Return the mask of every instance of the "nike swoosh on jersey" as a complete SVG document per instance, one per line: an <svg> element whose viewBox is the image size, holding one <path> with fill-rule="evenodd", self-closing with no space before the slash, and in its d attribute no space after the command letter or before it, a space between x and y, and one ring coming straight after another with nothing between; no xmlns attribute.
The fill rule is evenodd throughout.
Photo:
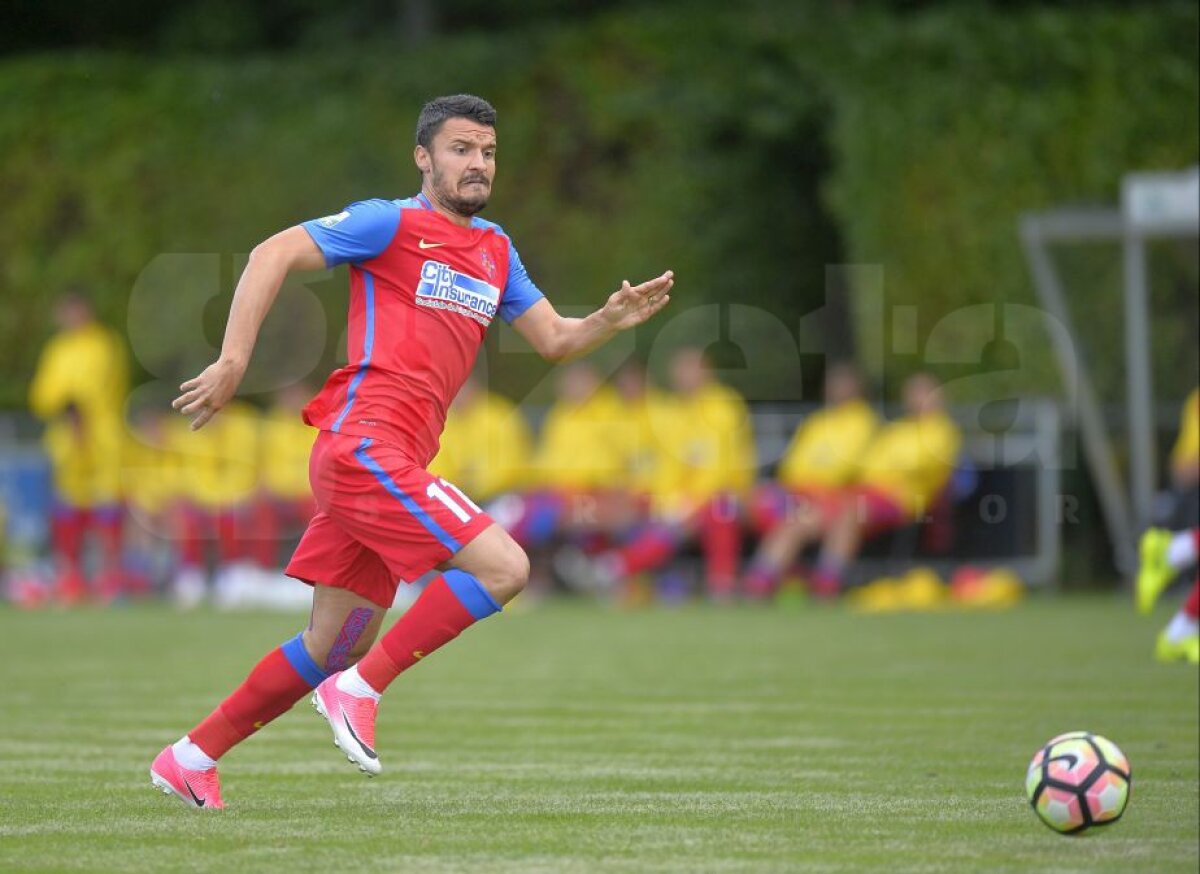
<svg viewBox="0 0 1200 874"><path fill-rule="evenodd" d="M444 246L445 242L426 242L422 237L418 244L419 248L423 250Z"/></svg>

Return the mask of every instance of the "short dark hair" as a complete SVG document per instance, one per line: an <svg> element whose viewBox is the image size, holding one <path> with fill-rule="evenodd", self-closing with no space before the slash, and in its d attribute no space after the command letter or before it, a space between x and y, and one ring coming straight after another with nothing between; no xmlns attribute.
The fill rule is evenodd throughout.
<svg viewBox="0 0 1200 874"><path fill-rule="evenodd" d="M446 120L452 118L468 118L482 125L496 127L497 113L493 106L482 98L467 94L437 97L425 104L419 115L416 128L416 143L428 149L433 138Z"/></svg>

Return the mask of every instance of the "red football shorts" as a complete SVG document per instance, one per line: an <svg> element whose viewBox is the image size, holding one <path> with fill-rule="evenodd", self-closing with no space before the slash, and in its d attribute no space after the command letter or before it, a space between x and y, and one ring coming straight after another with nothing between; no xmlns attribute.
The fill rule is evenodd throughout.
<svg viewBox="0 0 1200 874"><path fill-rule="evenodd" d="M859 484L848 487L840 493L840 512L851 509L855 512L866 536L873 536L908 524L914 521L910 513L889 495L880 489L864 484Z"/></svg>
<svg viewBox="0 0 1200 874"><path fill-rule="evenodd" d="M384 608L391 607L400 581L412 582L450 558L492 523L492 519L451 483L426 471L395 446L364 438L322 431L314 444L310 460L310 481L318 508L285 571L288 575L305 582L347 589Z"/></svg>
<svg viewBox="0 0 1200 874"><path fill-rule="evenodd" d="M814 485L801 488L789 487L777 482L765 482L755 487L749 502L748 513L752 527L758 535L768 534L784 522L795 518L802 511L815 511L825 523L829 522L841 508L841 495L834 489Z"/></svg>

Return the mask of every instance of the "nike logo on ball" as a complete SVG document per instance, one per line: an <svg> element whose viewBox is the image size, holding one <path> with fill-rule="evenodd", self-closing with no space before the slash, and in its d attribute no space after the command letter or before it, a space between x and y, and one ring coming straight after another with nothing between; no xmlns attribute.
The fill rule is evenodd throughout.
<svg viewBox="0 0 1200 874"><path fill-rule="evenodd" d="M446 243L438 242L426 242L423 238L419 240L418 245L420 249L429 249L444 246Z"/></svg>

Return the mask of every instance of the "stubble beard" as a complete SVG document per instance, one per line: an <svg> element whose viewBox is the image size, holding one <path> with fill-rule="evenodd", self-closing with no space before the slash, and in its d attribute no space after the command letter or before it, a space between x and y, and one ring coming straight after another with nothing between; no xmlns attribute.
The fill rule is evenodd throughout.
<svg viewBox="0 0 1200 874"><path fill-rule="evenodd" d="M472 217L484 209L487 204L490 191L490 185L482 194L472 197L466 197L459 194L446 183L444 175L435 166L432 171L431 185L439 200L449 209L457 214L467 218Z"/></svg>

